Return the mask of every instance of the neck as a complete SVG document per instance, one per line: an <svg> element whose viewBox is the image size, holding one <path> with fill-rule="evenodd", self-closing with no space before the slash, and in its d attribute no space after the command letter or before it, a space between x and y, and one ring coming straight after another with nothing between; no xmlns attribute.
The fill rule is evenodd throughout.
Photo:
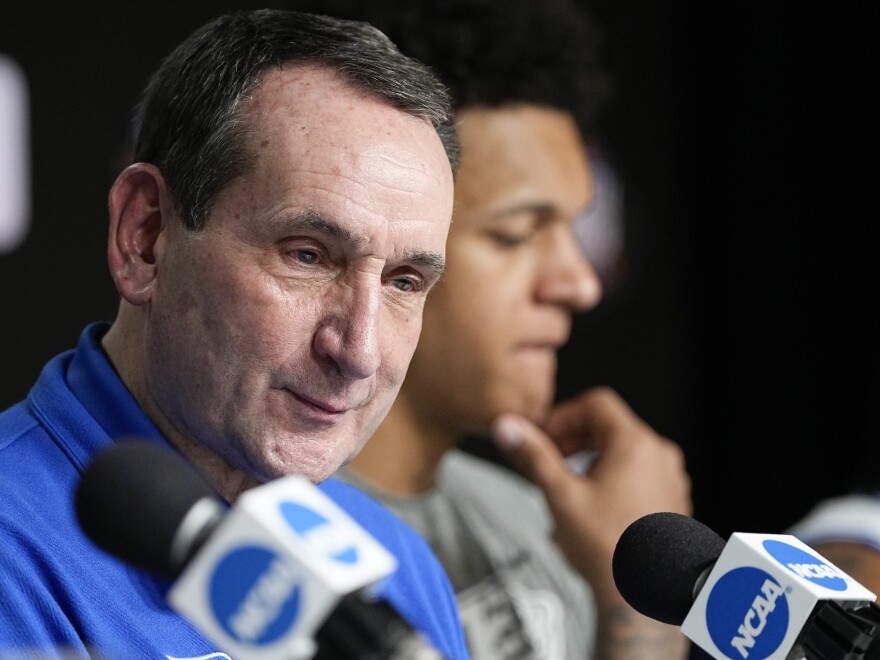
<svg viewBox="0 0 880 660"><path fill-rule="evenodd" d="M234 502L242 493L251 488L260 485L261 481L232 465L220 456L199 443L178 434L170 434L163 431L171 444L191 463L227 502Z"/></svg>
<svg viewBox="0 0 880 660"><path fill-rule="evenodd" d="M110 362L125 385L149 419L153 422L170 444L200 472L223 498L232 503L243 491L260 483L257 479L230 464L224 459L195 440L180 433L163 413L153 397L146 381L144 365L144 339L143 326L135 316L141 311L128 308L124 302L117 318L100 343Z"/></svg>
<svg viewBox="0 0 880 660"><path fill-rule="evenodd" d="M401 395L397 399L383 422L358 455L349 465L350 469L375 488L395 496L408 496L423 493L434 487L442 458L446 453L457 445L459 438L457 429L438 424L436 419L428 420L420 416L401 390Z"/></svg>

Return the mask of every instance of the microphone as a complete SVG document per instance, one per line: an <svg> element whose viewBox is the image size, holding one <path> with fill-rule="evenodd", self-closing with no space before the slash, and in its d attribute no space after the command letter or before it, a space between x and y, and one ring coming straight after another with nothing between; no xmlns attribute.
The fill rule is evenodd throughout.
<svg viewBox="0 0 880 660"><path fill-rule="evenodd" d="M880 660L880 608L875 604L876 596L800 540L791 535L734 533L726 543L717 533L689 516L667 512L650 514L633 522L619 538L612 560L613 577L621 595L636 610L661 622L677 625L690 640L710 656L721 660Z"/></svg>
<svg viewBox="0 0 880 660"><path fill-rule="evenodd" d="M289 476L249 489L230 507L186 461L158 443L125 438L99 453L86 469L76 492L76 511L82 529L97 546L131 564L175 579L167 595L170 606L233 657L288 660L344 658L385 659L437 659L442 657L386 601L375 598L375 591L397 568L396 559L344 511L303 476Z"/></svg>

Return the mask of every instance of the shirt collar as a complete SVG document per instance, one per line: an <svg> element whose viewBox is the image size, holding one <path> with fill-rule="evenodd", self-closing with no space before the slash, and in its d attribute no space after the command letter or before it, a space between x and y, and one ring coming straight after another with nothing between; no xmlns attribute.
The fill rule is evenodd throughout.
<svg viewBox="0 0 880 660"><path fill-rule="evenodd" d="M28 403L33 413L58 446L79 469L83 469L95 453L112 442L122 438L139 438L167 444L162 435L141 409L113 368L100 345L100 340L110 326L106 323L92 323L83 330L76 349L62 353L49 361L28 396Z"/></svg>
<svg viewBox="0 0 880 660"><path fill-rule="evenodd" d="M105 322L97 322L87 326L81 334L77 348L67 371L67 379L69 387L88 412L106 432L111 439L116 440L126 437L145 439L162 440L163 436L148 418L124 384L110 362L99 342L110 326Z"/></svg>

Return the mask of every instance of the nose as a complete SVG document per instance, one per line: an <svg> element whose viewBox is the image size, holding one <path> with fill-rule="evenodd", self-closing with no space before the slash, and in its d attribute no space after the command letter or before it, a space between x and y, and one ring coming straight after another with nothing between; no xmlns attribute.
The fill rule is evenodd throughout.
<svg viewBox="0 0 880 660"><path fill-rule="evenodd" d="M341 289L332 295L328 294L321 304L331 307L316 331L313 342L314 350L321 356L335 364L341 375L350 379L366 379L378 370L381 360L379 341L380 336L379 329L381 295L380 284L360 282ZM334 305L332 298L338 298Z"/></svg>
<svg viewBox="0 0 880 660"><path fill-rule="evenodd" d="M543 266L537 294L541 301L565 306L576 312L586 311L596 306L602 298L602 287L601 282L594 268L584 256L570 227L565 224L560 224L551 231L551 239L548 243L548 250L543 261Z"/></svg>

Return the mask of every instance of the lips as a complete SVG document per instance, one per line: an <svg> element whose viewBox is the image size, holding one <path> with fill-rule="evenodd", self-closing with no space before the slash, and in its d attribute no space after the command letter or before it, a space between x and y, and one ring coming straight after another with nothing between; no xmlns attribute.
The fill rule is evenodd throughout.
<svg viewBox="0 0 880 660"><path fill-rule="evenodd" d="M551 323L548 318L547 322L531 325L532 330L536 331L534 335L526 337L519 344L528 348L541 348L553 351L559 350L568 340L570 335L571 327L568 323L559 323L555 322ZM562 319L555 319L558 321Z"/></svg>
<svg viewBox="0 0 880 660"><path fill-rule="evenodd" d="M342 403L315 398L291 391L291 395L300 402L323 413L331 415L341 415L354 407Z"/></svg>
<svg viewBox="0 0 880 660"><path fill-rule="evenodd" d="M568 341L568 333L561 333L540 337L528 338L519 343L519 347L530 349L536 349L556 351Z"/></svg>
<svg viewBox="0 0 880 660"><path fill-rule="evenodd" d="M556 351L565 343L560 341L550 340L535 340L533 341L526 341L520 344L522 347L526 348L548 350Z"/></svg>

